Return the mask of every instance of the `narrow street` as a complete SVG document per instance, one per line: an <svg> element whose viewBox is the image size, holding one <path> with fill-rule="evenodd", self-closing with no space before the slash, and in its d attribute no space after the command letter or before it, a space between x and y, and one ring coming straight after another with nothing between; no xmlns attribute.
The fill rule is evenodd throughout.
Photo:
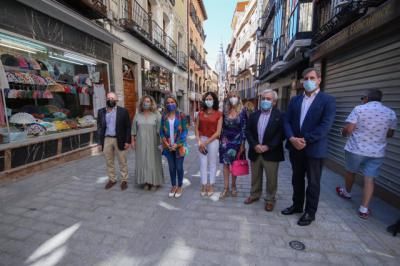
<svg viewBox="0 0 400 266"><path fill-rule="evenodd" d="M278 198L275 210L271 213L264 212L264 203L260 201L246 207L243 202L249 191L250 177L240 177L239 182L239 197L218 201L218 192L210 199L201 198L199 191L199 166L193 133L189 135L191 151L185 162L185 191L181 199L171 199L166 196L170 187L168 183L156 192L145 191L133 185L134 161L134 152L130 152L130 181L128 189L122 193L118 185L106 192L103 187L106 181L104 157L100 156L89 157L37 173L15 183L3 184L0 188L0 265L77 265L244 265L398 265L400 258L400 238L392 236L384 230L400 216L400 212L375 198L372 207L372 216L367 220L360 219L356 212L362 191L357 186L351 201L346 201L336 196L334 187L342 182L341 177L325 168L323 176L320 205L315 222L306 228L297 226L298 215L284 216L279 212L291 203L290 164L286 161L280 165ZM292 239L305 243L305 251L292 250L288 244ZM217 190L222 190L222 178L219 170ZM163 172L168 175L165 163Z"/></svg>

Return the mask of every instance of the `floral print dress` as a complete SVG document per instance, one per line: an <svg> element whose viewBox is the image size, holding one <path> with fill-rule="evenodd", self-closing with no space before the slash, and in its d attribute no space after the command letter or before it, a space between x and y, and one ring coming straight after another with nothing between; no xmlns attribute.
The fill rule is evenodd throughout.
<svg viewBox="0 0 400 266"><path fill-rule="evenodd" d="M224 114L223 118L222 131L221 133L219 151L220 163L225 164L231 164L235 160L240 148L241 144L245 142L245 134L247 119L246 111L243 109L241 113L235 118L229 118L227 114Z"/></svg>

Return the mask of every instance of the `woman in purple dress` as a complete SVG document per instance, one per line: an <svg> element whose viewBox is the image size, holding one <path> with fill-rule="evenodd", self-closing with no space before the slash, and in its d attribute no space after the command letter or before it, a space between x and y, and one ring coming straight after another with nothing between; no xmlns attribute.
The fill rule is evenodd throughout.
<svg viewBox="0 0 400 266"><path fill-rule="evenodd" d="M227 99L223 117L222 131L221 133L219 150L220 162L224 165L223 169L224 181L224 189L219 198L222 199L229 196L229 186L230 166L235 159L241 156L245 149L245 130L246 128L247 116L239 96L234 91L227 95ZM231 194L233 197L237 197L236 180L236 176L232 175Z"/></svg>

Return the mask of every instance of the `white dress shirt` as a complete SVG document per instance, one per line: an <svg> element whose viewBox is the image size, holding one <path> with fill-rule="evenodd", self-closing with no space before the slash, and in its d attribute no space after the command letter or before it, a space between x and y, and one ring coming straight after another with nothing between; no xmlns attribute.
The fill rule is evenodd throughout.
<svg viewBox="0 0 400 266"><path fill-rule="evenodd" d="M316 95L319 93L320 89L318 89L314 92L309 96L308 97L305 93L303 96L303 99L301 108L300 123L300 129L302 126L303 122L310 107L312 103L315 99Z"/></svg>

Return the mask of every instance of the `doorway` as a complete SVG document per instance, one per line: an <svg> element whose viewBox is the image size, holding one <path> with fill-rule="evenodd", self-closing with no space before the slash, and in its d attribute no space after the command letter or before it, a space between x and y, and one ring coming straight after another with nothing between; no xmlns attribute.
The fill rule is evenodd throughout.
<svg viewBox="0 0 400 266"><path fill-rule="evenodd" d="M123 72L123 76L124 98L124 105L126 109L127 109L131 120L133 119L136 111L136 107L137 95L135 84L134 67L134 63L124 60L123 61L123 66L122 64Z"/></svg>

